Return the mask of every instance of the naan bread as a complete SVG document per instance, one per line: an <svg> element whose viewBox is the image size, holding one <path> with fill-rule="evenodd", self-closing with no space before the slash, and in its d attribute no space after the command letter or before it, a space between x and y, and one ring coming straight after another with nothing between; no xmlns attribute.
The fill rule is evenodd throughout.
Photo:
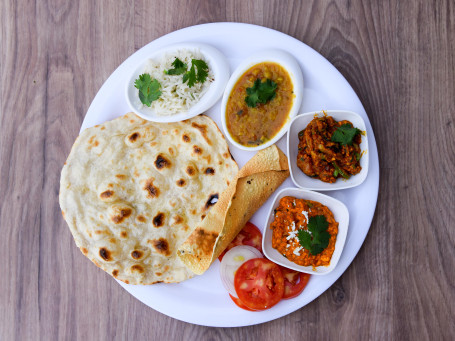
<svg viewBox="0 0 455 341"><path fill-rule="evenodd" d="M203 221L199 223L184 243L179 247L178 254L182 261L195 273L199 275L205 272L217 257L222 253L241 230L254 213L262 206L269 197L289 175L288 161L286 156L275 144L260 151L244 165L235 178L221 195L218 202Z"/></svg>
<svg viewBox="0 0 455 341"><path fill-rule="evenodd" d="M63 215L70 228L77 246L95 264L119 280L131 284L151 284L159 282L179 282L191 277L195 274L185 266L177 256L177 250L181 243L186 240L196 225L203 220L218 197L228 186L238 172L237 165L231 156L225 139L214 122L208 117L201 115L182 122L168 123L157 123L145 121L131 112L121 117L83 131L74 144L61 174L60 193L60 204Z"/></svg>

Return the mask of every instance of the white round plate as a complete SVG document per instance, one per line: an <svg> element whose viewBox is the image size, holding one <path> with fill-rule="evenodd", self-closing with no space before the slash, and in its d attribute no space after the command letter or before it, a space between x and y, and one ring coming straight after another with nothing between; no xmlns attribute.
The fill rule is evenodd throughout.
<svg viewBox="0 0 455 341"><path fill-rule="evenodd" d="M297 59L301 67L305 84L301 112L307 112L334 109L355 111L365 120L369 142L370 167L367 179L359 186L344 190L327 192L327 194L343 202L348 208L350 215L350 224L343 252L337 266L331 273L324 276L312 276L307 286L301 295L293 299L283 300L269 310L258 312L251 312L240 309L231 300L221 282L219 271L219 261L215 262L205 274L177 284L160 284L149 286L136 286L120 283L128 292L148 306L164 314L189 323L210 326L230 327L252 325L269 321L283 316L303 307L323 293L337 280L350 264L359 250L369 229L376 206L379 183L379 164L376 144L370 122L360 101L351 87L341 74L322 56L305 44L285 34L259 26L235 23L215 23L189 27L166 35L150 43L132 55L115 70L103 85L94 99L85 117L81 130L115 118L128 112L129 107L124 95L125 84L138 64L154 51L170 44L185 42L194 42L210 44L221 51L226 57L233 71L242 60L256 51L267 48L276 48L286 50ZM268 211L275 194L265 203L250 220L261 229L265 227ZM231 152L241 168L255 153L238 149L231 145ZM207 113L221 127L220 100ZM286 135L277 142L282 151L286 151ZM289 177L280 188L293 187L292 181Z"/></svg>

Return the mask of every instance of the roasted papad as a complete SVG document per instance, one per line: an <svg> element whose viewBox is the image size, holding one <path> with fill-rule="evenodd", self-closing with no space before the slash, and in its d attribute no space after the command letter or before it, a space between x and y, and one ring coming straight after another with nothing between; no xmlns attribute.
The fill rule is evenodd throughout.
<svg viewBox="0 0 455 341"><path fill-rule="evenodd" d="M186 240L193 230L206 216L221 194L235 178L239 168L231 156L226 141L216 125L210 118L201 115L185 121L172 123L157 123L143 120L131 112L121 117L83 131L74 144L61 175L59 200L63 215L79 248L92 262L119 280L131 284L152 284L158 282L179 282L194 276L177 255L177 247Z"/></svg>
<svg viewBox="0 0 455 341"><path fill-rule="evenodd" d="M277 147L273 145L260 151L242 167L235 179L221 195L217 203L202 222L198 223L195 229L184 243L179 247L178 255L185 264L196 274L203 274L212 263L238 234L245 224L258 209L289 175L287 156Z"/></svg>

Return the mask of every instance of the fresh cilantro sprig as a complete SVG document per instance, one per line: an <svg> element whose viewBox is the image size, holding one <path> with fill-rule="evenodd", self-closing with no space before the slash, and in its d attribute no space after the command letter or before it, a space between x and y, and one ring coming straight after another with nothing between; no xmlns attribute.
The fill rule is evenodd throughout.
<svg viewBox="0 0 455 341"><path fill-rule="evenodd" d="M307 230L299 230L297 235L300 243L302 247L308 250L312 255L316 255L320 253L327 247L329 243L330 235L327 231L328 223L324 215L317 215L309 218L307 226Z"/></svg>
<svg viewBox="0 0 455 341"><path fill-rule="evenodd" d="M172 64L173 68L168 70L165 70L165 74L172 75L179 75L185 73L187 70L187 64L182 62L179 58L176 57Z"/></svg>
<svg viewBox="0 0 455 341"><path fill-rule="evenodd" d="M352 145L354 139L357 134L361 133L361 130L357 128L352 127L348 124L346 123L337 128L337 129L333 134L331 138L332 143L333 142L339 143L342 145Z"/></svg>
<svg viewBox="0 0 455 341"><path fill-rule="evenodd" d="M277 83L273 82L272 80L268 79L263 83L259 78L254 82L254 86L246 89L247 95L245 98L245 101L248 106L253 108L260 104L265 104L273 99L276 95Z"/></svg>
<svg viewBox="0 0 455 341"><path fill-rule="evenodd" d="M202 60L192 59L191 63L191 67L190 70L185 73L183 77L183 83L186 83L188 80L188 87L191 87L190 88L195 85L193 84L200 83L204 83L208 75L208 66L206 62Z"/></svg>
<svg viewBox="0 0 455 341"><path fill-rule="evenodd" d="M152 102L158 99L161 95L161 90L160 92L161 85L156 79L152 79L150 75L146 73L140 75L138 79L136 79L134 85L139 91L139 97L142 103L150 108Z"/></svg>
<svg viewBox="0 0 455 341"><path fill-rule="evenodd" d="M193 87L197 83L204 83L208 76L208 72L209 68L206 62L202 60L194 59L191 60L191 66L188 71L188 65L180 60L179 58L175 58L174 62L172 63L173 69L166 70L164 74L173 75L179 75L183 74L183 83L188 82L188 87Z"/></svg>

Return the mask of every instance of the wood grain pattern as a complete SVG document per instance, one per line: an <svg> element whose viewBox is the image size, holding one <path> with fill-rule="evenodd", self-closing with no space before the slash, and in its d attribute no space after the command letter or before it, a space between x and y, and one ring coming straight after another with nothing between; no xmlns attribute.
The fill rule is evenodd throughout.
<svg viewBox="0 0 455 341"><path fill-rule="evenodd" d="M0 340L61 339L101 340L108 339L185 339L204 340L245 339L371 339L452 339L455 335L455 179L454 175L455 161L455 6L453 1L305 1L146 1L141 0L121 2L47 0L43 1L0 1L1 28L0 83L0 233ZM318 299L293 314L265 324L243 328L208 328L177 321L148 308L121 289L109 276L89 264L76 247L60 213L58 199L60 171L92 99L105 80L125 58L150 41L171 31L192 25L218 21L236 21L263 25L291 35L314 48L335 65L357 92L370 118L378 144L381 170L380 193L374 221L363 246L352 264L340 279Z"/></svg>

